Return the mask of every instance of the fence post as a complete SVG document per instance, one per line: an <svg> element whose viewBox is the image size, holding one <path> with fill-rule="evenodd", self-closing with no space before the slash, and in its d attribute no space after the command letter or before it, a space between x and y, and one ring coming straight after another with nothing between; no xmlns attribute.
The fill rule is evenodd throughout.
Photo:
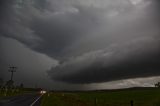
<svg viewBox="0 0 160 106"><path fill-rule="evenodd" d="M133 100L130 101L131 106L133 106Z"/></svg>
<svg viewBox="0 0 160 106"><path fill-rule="evenodd" d="M95 106L97 106L97 98L95 98L94 103L95 101Z"/></svg>

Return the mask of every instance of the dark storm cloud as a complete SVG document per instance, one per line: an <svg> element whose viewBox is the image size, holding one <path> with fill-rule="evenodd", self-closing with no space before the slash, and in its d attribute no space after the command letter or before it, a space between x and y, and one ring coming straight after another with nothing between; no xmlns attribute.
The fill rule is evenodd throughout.
<svg viewBox="0 0 160 106"><path fill-rule="evenodd" d="M7 0L1 0L0 20L0 35L13 38L24 44L29 48L37 52L43 53L53 58L56 58L59 62L63 61L63 63L54 68L54 67L48 72L51 78L54 80L73 83L82 83L103 82L128 78L152 76L159 75L160 63L159 51L160 47L159 36L160 32L159 17L160 17L159 10L159 0L113 0L115 1L107 0L43 0L17 0L13 1Z"/></svg>
<svg viewBox="0 0 160 106"><path fill-rule="evenodd" d="M40 38L36 35L35 35L33 30L28 26L30 26L30 22L32 19L31 15L36 14L32 12L28 2L28 5L26 1L22 2L21 0L9 1L11 0L2 0L2 4L0 5L4 5L1 7L0 20L1 18L0 32L1 36L10 37L14 39L16 39L30 47L34 47L39 40L40 42ZM28 8L30 8L27 12L26 9Z"/></svg>
<svg viewBox="0 0 160 106"><path fill-rule="evenodd" d="M43 44L39 46L36 50L43 52L53 57L64 57L68 47L73 44L73 42L80 38L84 36L84 33L89 32L87 31L91 29L87 29L87 27L91 26L90 28L92 29L93 24L92 21L88 21L84 19L90 18L89 19L92 17L86 13L73 13L80 11L76 8L70 8L74 10L68 10L69 13L58 12L54 13L57 14L57 15L49 17L45 17L44 19L38 19L33 22L32 27L36 34L40 36L43 40ZM65 15L66 14L68 15Z"/></svg>
<svg viewBox="0 0 160 106"><path fill-rule="evenodd" d="M11 37L16 39L25 44L32 49L46 54L52 57L61 57L65 55L68 47L75 41L83 36L94 27L96 27L96 25L94 21L92 21L92 17L94 19L95 14L93 10L88 11L84 9L82 9L83 7L79 7L83 11L81 11L77 8L71 5L69 6L62 2L62 5L59 4L58 1L51 1L47 2L43 0L37 1L28 0L22 1L18 0L13 2L5 1L3 2L3 6L2 8L3 12L1 13L3 20L1 20L1 34L4 36Z"/></svg>
<svg viewBox="0 0 160 106"><path fill-rule="evenodd" d="M49 71L49 75L51 75L53 79L62 81L66 81L72 83L86 83L99 82L103 82L115 80L119 80L123 79L140 77L157 76L160 74L159 70L160 68L160 62L159 57L160 59L159 52L160 52L159 48L159 44L160 38L158 42L156 39L145 38L142 38L141 40L130 42L132 43L115 45L113 47L107 48L103 50L96 51L86 54L83 55L76 58L73 58L69 61L58 66L54 68ZM147 48L143 47L147 46Z"/></svg>

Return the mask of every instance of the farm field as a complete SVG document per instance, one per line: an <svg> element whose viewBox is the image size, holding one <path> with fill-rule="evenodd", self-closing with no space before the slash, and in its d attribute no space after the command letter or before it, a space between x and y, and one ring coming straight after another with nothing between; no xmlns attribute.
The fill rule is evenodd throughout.
<svg viewBox="0 0 160 106"><path fill-rule="evenodd" d="M50 92L44 95L41 102L41 106L131 106L131 103L129 102L133 101L133 106L160 106L160 89L158 88L134 88L132 89L117 90L103 91L95 91L77 92Z"/></svg>

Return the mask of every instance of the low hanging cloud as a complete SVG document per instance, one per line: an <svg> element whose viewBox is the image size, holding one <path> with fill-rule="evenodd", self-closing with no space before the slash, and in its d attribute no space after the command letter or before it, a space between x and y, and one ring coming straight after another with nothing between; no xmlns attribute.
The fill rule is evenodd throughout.
<svg viewBox="0 0 160 106"><path fill-rule="evenodd" d="M48 74L53 80L71 83L86 83L103 82L122 79L139 77L156 76L160 75L159 71L160 67L160 59L159 55L160 51L160 42L159 31L160 27L159 20L160 16L159 11L159 0L113 0L115 1L107 0L33 0L17 0L13 1L7 0L1 0L0 5L0 36L14 39L22 43L32 50L46 55L51 58L59 62L59 64L48 71Z"/></svg>
<svg viewBox="0 0 160 106"><path fill-rule="evenodd" d="M115 80L119 80L123 79L141 77L156 76L160 74L159 70L160 68L159 44L160 38L158 42L156 39L148 38L143 38L130 42L112 45L112 46L105 49L91 52L82 55L77 57L74 57L67 61L53 68L49 71L48 72L52 79L57 80L64 82L75 83L90 83L105 82ZM148 48L143 48L146 46Z"/></svg>

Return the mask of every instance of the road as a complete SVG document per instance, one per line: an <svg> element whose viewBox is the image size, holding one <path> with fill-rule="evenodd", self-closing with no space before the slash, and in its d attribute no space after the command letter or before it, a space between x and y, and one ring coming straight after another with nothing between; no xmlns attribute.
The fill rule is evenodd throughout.
<svg viewBox="0 0 160 106"><path fill-rule="evenodd" d="M41 96L43 95L37 94L24 94L26 95L17 96L2 100L0 100L0 106L40 106Z"/></svg>

